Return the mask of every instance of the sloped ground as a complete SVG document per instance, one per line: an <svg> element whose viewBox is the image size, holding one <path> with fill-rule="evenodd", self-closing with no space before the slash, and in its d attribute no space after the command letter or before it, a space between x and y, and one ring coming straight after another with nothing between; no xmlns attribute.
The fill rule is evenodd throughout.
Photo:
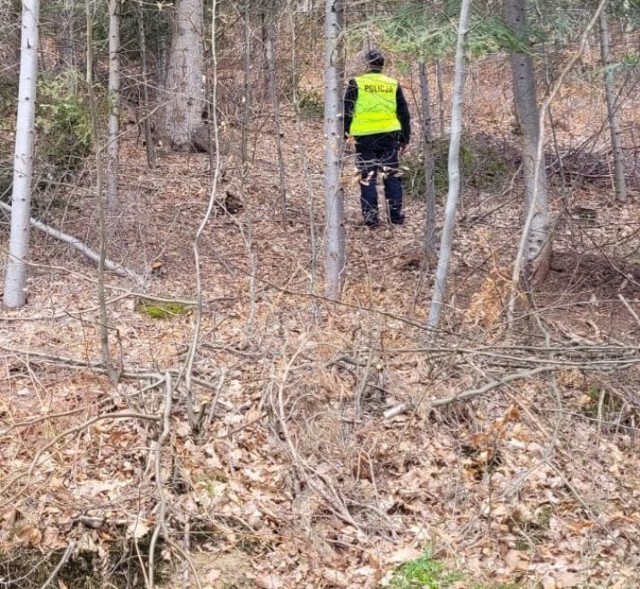
<svg viewBox="0 0 640 589"><path fill-rule="evenodd" d="M513 191L494 196L470 189L464 195L453 263L450 304L440 338L431 344L423 327L428 309L432 275L420 256L424 216L420 202L409 202L407 226L360 230L356 187L347 187L348 259L343 303L334 305L322 299L322 126L308 121L302 138L288 119L285 134L288 198L285 224L281 220L274 138L260 134L243 199L236 159L228 156L219 195L240 195L244 208L232 215L217 207L199 242L203 311L192 375L184 375L197 320L193 235L209 204L207 156L163 154L158 172L146 170L143 151L132 138L123 145L122 216L111 233L110 256L148 275L146 296L184 300L186 308L160 321L141 311L138 294L123 279L108 277L111 353L124 372L116 388L102 374L95 269L61 245L35 233L29 307L1 314L3 394L0 398L0 577L11 587L41 587L58 562L65 586L144 586L150 545L157 544L154 560L165 586L184 586L185 570L196 570L202 587L377 587L396 565L426 550L469 576L458 587L509 582L518 587L637 587L639 583L640 473L637 448L639 296L638 214L634 203L614 208L603 185L575 188L569 202L553 201L557 224L553 272L533 300L521 301L513 330L505 329L508 266L517 245L520 210ZM96 244L94 201L80 188L71 198L62 229ZM577 205L597 210L597 220L571 217ZM482 101L476 101L469 120L487 120Z"/></svg>

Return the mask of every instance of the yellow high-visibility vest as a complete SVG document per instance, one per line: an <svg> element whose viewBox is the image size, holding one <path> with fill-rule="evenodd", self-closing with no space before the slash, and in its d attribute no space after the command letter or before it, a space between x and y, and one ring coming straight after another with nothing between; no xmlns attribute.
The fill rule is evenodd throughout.
<svg viewBox="0 0 640 589"><path fill-rule="evenodd" d="M397 81L381 73L367 73L355 78L358 89L358 94L349 133L354 136L362 136L401 130L401 124L396 113L397 107L396 94L398 86Z"/></svg>

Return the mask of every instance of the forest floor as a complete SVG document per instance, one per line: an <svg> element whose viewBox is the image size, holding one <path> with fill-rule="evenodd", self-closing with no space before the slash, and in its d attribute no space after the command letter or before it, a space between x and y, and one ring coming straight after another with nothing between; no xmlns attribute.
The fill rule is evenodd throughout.
<svg viewBox="0 0 640 589"><path fill-rule="evenodd" d="M96 269L76 251L34 231L28 307L0 315L0 587L41 587L55 570L59 587L144 587L152 567L164 587L309 589L394 587L517 588L632 588L640 586L640 464L638 430L640 415L640 217L637 182L626 205L614 204L607 180L589 181L574 170L564 191L557 176L553 178L554 257L552 272L532 299L520 299L514 325L508 330L505 313L510 271L519 238L522 192L514 161L502 189L489 192L467 184L461 203L444 325L434 342L424 329L434 273L422 257L424 204L407 198L407 225L360 229L357 184L346 181L348 259L342 303L324 300L322 292L323 147L321 122L304 121L302 136L291 119L284 120L287 203L284 223L274 135L263 131L251 137L255 150L244 190L240 187L238 158L229 147L213 213L198 242L203 313L198 316L193 242L210 200L209 156L161 153L158 170L149 170L133 130L123 139L121 167L121 214L109 234L109 256L146 277L145 291L109 274L106 289L111 356L123 372L115 386L103 372ZM43 213L47 221L95 247L99 241L95 199L81 185ZM467 121L476 135L505 102L484 93L474 104ZM442 572L412 579L407 563ZM242 205L232 213L220 205L231 193ZM223 135L224 142L237 139L232 128ZM197 331L195 356L189 355Z"/></svg>

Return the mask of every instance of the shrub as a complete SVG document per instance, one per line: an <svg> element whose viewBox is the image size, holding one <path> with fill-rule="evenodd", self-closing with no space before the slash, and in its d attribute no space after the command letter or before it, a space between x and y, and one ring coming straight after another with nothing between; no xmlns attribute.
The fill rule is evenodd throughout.
<svg viewBox="0 0 640 589"><path fill-rule="evenodd" d="M488 192L500 191L503 187L509 172L509 166L505 157L483 135L475 138L462 140L460 150L460 162L463 187L471 187ZM424 199L426 192L425 167L423 154L416 149L414 154L410 154L404 157L401 163L404 189L408 198ZM437 196L444 196L448 188L448 155L449 143L448 139L439 139L434 142L434 182Z"/></svg>
<svg viewBox="0 0 640 589"><path fill-rule="evenodd" d="M74 89L80 87L75 70L67 70L66 72L52 76L42 77L38 84L38 104L36 116L36 122L38 142L38 155L48 178L55 180L69 176L79 168L92 149L90 111L85 97Z"/></svg>
<svg viewBox="0 0 640 589"><path fill-rule="evenodd" d="M0 78L0 136L4 137L0 145L0 201L9 202L11 198L11 189L13 181L13 158L14 144L13 139L15 131L16 117L16 110L18 91L18 86L17 79L4 74Z"/></svg>
<svg viewBox="0 0 640 589"><path fill-rule="evenodd" d="M324 115L324 104L322 94L314 90L301 89L298 93L298 99L297 104L298 110L302 118L309 119L321 119Z"/></svg>
<svg viewBox="0 0 640 589"><path fill-rule="evenodd" d="M0 162L0 201L9 203L11 199L11 192L13 181L13 169L8 165L4 165Z"/></svg>

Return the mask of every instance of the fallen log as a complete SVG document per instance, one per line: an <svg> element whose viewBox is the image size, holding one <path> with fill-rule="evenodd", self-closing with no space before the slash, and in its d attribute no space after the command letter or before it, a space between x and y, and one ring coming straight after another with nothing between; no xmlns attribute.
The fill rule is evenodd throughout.
<svg viewBox="0 0 640 589"><path fill-rule="evenodd" d="M30 220L31 225L50 236L69 245L94 262L99 263L100 259L100 254L92 249L79 239L47 225L31 217ZM131 279L137 286L142 287L144 283L144 278L133 271L112 260L106 259L104 263L105 269L118 275ZM0 201L0 207L10 213L12 210L11 206Z"/></svg>

